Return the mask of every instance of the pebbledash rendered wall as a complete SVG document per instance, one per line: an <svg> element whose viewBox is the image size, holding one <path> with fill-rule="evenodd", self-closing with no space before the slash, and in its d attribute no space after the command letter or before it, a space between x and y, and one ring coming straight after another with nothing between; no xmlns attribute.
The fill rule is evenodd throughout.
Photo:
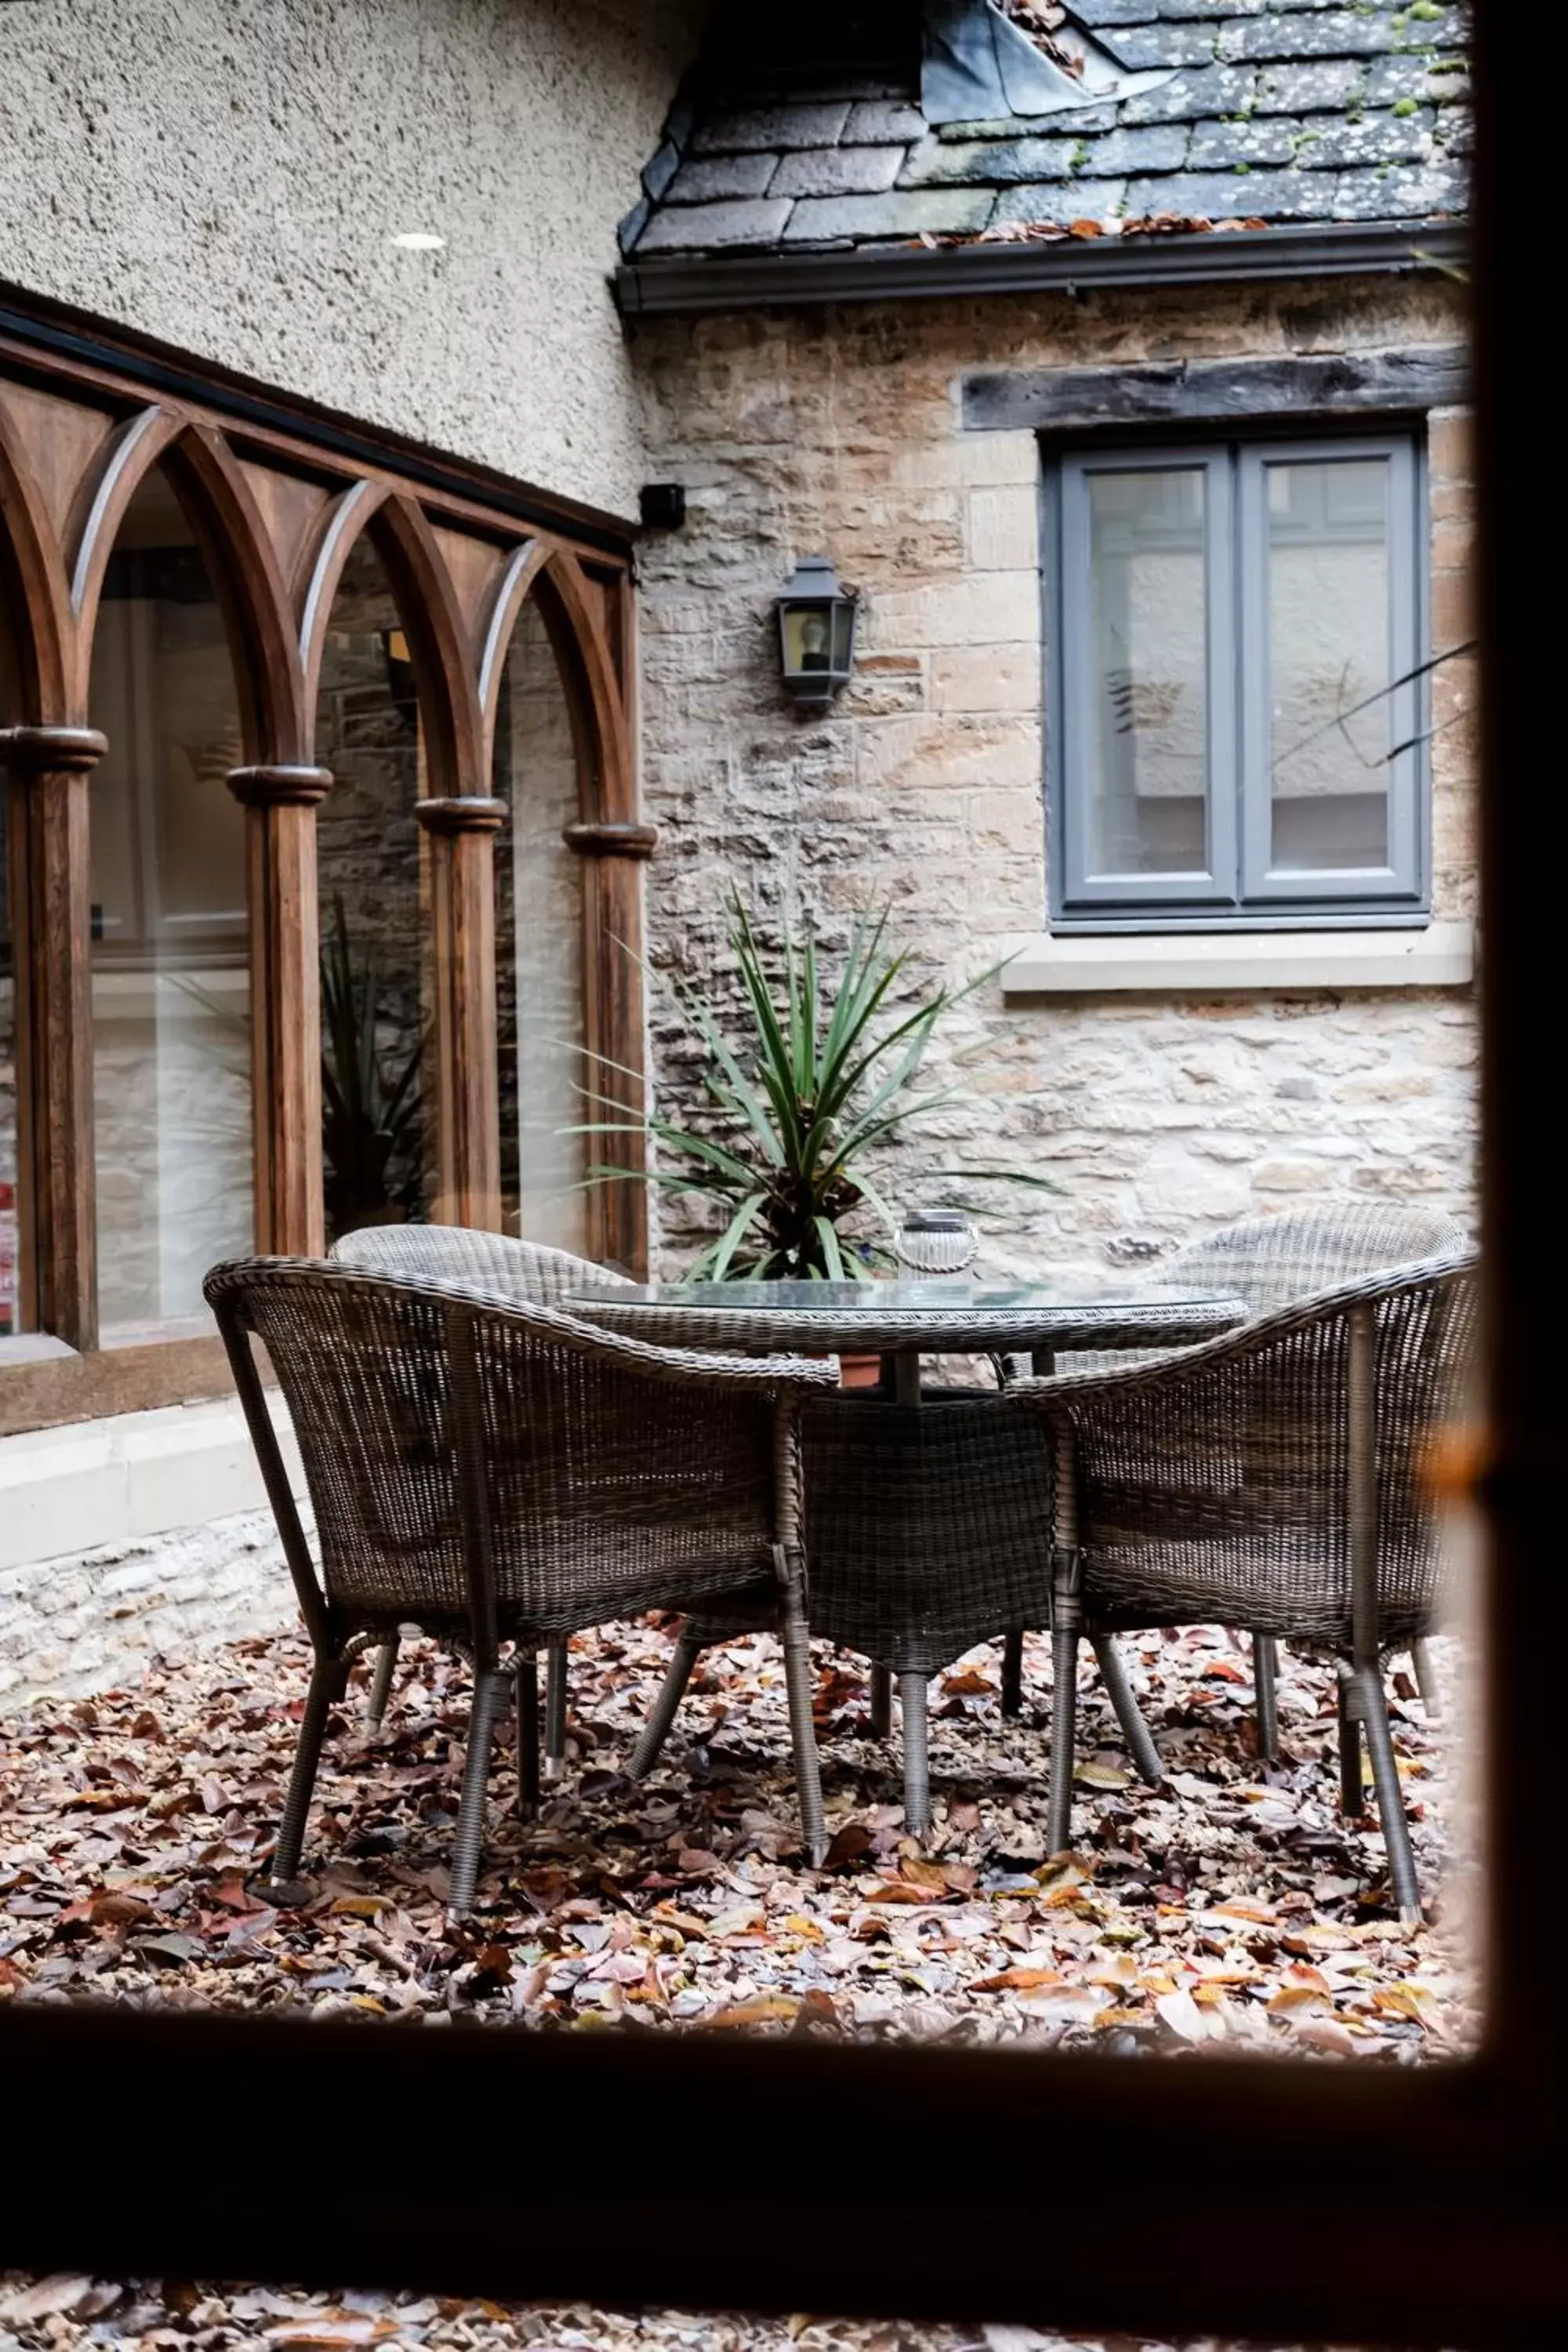
<svg viewBox="0 0 1568 2352"><path fill-rule="evenodd" d="M631 516L643 473L634 389L607 281L616 230L693 49L706 8L697 0L32 0L0 7L0 281L7 279L376 425L497 468L556 495ZM412 231L444 239L439 247L410 252L391 240Z"/></svg>
<svg viewBox="0 0 1568 2352"><path fill-rule="evenodd" d="M1461 306L1444 284L1338 282L1294 289L952 300L637 322L633 334L657 472L688 486L688 525L640 551L644 803L661 836L648 880L654 1068L665 1114L694 1101L699 1063L673 1003L673 984L722 974L722 900L731 883L766 921L785 908L840 939L855 908L889 898L899 938L933 975L979 972L1016 939L1046 930L1038 446L1031 433L963 430L957 392L966 371L1453 344L1464 337ZM917 1175L921 1161L1004 1161L1053 1176L1060 1195L987 1192L985 1264L1023 1271L1051 1260L1109 1264L1154 1258L1206 1228L1292 1203L1410 1199L1469 1213L1476 1119L1474 1009L1469 988L1096 992L1005 999L992 982L952 1020L932 1073L968 1090L887 1168L885 1189L903 1202L941 1196ZM779 685L772 600L796 557L825 551L860 595L860 652L855 680L826 717L803 719ZM1434 913L1442 921L1472 915L1473 666L1445 663L1433 680ZM1462 411L1429 418L1432 644L1442 648L1468 637L1468 442ZM686 1255L690 1233L666 1209L661 1232L667 1265Z"/></svg>

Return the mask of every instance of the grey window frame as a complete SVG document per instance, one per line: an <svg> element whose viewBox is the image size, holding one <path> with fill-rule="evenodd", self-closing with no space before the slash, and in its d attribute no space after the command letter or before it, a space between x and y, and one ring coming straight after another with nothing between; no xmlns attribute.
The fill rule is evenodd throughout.
<svg viewBox="0 0 1568 2352"><path fill-rule="evenodd" d="M1430 921L1430 763L1427 756L1429 625L1426 443L1420 424L1406 420L1374 431L1217 432L1173 440L1089 439L1043 446L1041 564L1045 679L1047 861L1049 924L1056 932L1136 932L1418 926ZM1272 874L1267 862L1271 836L1266 480L1268 466L1372 456L1389 461L1390 634L1403 683L1391 699L1390 863L1384 868ZM1093 875L1085 864L1089 828L1088 774L1078 748L1089 740L1087 660L1090 652L1087 481L1095 474L1203 467L1205 470L1209 783L1205 875Z"/></svg>

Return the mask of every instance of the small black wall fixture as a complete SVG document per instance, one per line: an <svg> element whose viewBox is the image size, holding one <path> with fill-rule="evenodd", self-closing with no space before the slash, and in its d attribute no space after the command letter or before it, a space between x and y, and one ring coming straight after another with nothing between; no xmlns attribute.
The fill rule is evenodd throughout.
<svg viewBox="0 0 1568 2352"><path fill-rule="evenodd" d="M684 484L670 482L642 484L639 492L639 510L641 524L646 529L668 530L679 530L684 526L687 515L687 493Z"/></svg>
<svg viewBox="0 0 1568 2352"><path fill-rule="evenodd" d="M826 556L804 558L777 598L783 682L797 703L805 709L826 706L849 679L853 667L857 614L856 597L843 590Z"/></svg>

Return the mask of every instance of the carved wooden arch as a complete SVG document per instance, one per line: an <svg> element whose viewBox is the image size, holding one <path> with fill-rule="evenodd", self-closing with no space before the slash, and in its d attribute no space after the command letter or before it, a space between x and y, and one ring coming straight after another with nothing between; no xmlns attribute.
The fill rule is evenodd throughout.
<svg viewBox="0 0 1568 2352"><path fill-rule="evenodd" d="M307 588L300 625L302 688L307 712L307 741L312 746L323 654L336 593L351 554L367 532L385 569L400 625L407 637L417 687L427 777L431 797L481 796L487 789L486 742L478 683L455 589L429 522L416 499L366 478L346 492L331 511Z"/></svg>
<svg viewBox="0 0 1568 2352"><path fill-rule="evenodd" d="M4 409L0 407L0 564L7 572L10 632L6 647L0 647L0 684L15 705L5 712L10 724L36 726L68 724L68 686L72 624L63 557L33 470Z"/></svg>
<svg viewBox="0 0 1568 2352"><path fill-rule="evenodd" d="M479 667L487 759L492 755L505 660L524 604L533 603L547 632L571 727L578 783L578 818L565 829L566 845L582 856L583 1035L588 1060L585 1075L605 1116L626 1115L627 1129L598 1138L598 1158L635 1173L642 1163L641 1138L632 1126L644 1110L638 1071L642 1064L641 900L636 861L647 854L653 834L637 822L635 766L626 698L587 584L574 552L559 543L527 542L515 551L495 597ZM639 1181L600 1183L589 1192L589 1255L638 1272L647 1270L646 1194Z"/></svg>
<svg viewBox="0 0 1568 2352"><path fill-rule="evenodd" d="M71 703L78 724L88 719L93 645L108 564L134 496L154 467L162 467L195 534L224 617L248 761L298 763L306 753L303 677L286 583L246 477L217 430L156 406L131 418L111 441L71 550L71 604L74 619Z"/></svg>

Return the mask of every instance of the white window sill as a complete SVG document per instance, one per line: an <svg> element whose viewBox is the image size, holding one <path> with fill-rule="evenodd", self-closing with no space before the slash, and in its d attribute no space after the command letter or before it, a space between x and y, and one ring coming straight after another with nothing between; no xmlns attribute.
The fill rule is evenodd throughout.
<svg viewBox="0 0 1568 2352"><path fill-rule="evenodd" d="M1475 964L1474 925L1468 920L1433 923L1425 929L1035 936L1014 940L1001 984L1006 996L1069 992L1086 994L1134 991L1152 992L1287 990L1325 991L1464 987L1471 983Z"/></svg>

